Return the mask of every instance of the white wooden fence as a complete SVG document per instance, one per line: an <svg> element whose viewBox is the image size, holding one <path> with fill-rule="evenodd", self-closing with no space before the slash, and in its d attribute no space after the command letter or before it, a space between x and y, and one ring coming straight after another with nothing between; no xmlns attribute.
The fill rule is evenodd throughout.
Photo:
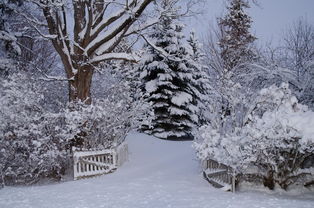
<svg viewBox="0 0 314 208"><path fill-rule="evenodd" d="M126 161L128 160L128 146L126 142L124 142L117 147L113 149L97 150L85 150L73 148L74 172L74 180L89 177L105 174L112 172L120 166Z"/></svg>
<svg viewBox="0 0 314 208"><path fill-rule="evenodd" d="M228 166L211 159L207 159L207 160L202 161L203 174L205 179L216 188L220 188L225 191L230 191L235 192L235 184L236 178L234 174L234 172L232 168Z"/></svg>

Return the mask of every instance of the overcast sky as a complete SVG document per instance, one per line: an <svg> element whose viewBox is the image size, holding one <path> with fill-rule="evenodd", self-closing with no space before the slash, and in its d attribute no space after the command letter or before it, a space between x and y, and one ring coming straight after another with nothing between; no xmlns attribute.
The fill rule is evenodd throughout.
<svg viewBox="0 0 314 208"><path fill-rule="evenodd" d="M253 27L252 32L258 37L260 42L272 41L276 43L280 40L280 37L285 29L295 21L301 17L305 17L310 23L314 24L314 0L258 0L259 7L254 5L249 9L247 10L251 16L253 21ZM194 27L200 36L205 33L210 23L215 21L216 17L220 16L224 10L224 0L206 0L207 2L204 8L204 14L195 19L188 21L187 23L190 27Z"/></svg>

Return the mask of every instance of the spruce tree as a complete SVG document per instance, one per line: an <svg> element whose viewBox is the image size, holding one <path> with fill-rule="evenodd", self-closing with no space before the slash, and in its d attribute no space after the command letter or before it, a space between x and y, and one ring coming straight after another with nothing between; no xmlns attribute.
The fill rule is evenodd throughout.
<svg viewBox="0 0 314 208"><path fill-rule="evenodd" d="M202 49L202 45L198 39L194 31L191 31L189 37L187 41L189 45L190 50L189 53L190 57L190 61L188 63L188 67L192 68L193 70L193 77L192 82L194 81L191 86L194 90L195 99L197 99L198 103L199 113L198 118L199 116L199 124L203 124L209 121L208 115L205 114L208 110L209 100L209 96L208 96L211 90L209 78L208 68L204 64L204 58L205 56L201 49Z"/></svg>
<svg viewBox="0 0 314 208"><path fill-rule="evenodd" d="M145 94L146 101L151 103L153 114L151 125L149 132L155 136L164 139L192 139L191 132L194 125L199 122L199 95L202 93L197 83L197 79L194 75L197 66L193 60L191 52L193 50L185 44L183 40L184 37L182 33L183 26L177 22L177 20L170 17L165 17L153 28L153 32L150 37L151 43L148 44L147 55L142 64L142 77L144 81L143 87Z"/></svg>
<svg viewBox="0 0 314 208"><path fill-rule="evenodd" d="M3 75L7 76L16 66L17 56L21 54L21 50L17 43L17 39L14 34L10 30L10 19L11 19L16 15L14 12L14 7L20 6L23 2L21 0L13 1L3 0L1 1L0 2L0 77L5 76Z"/></svg>
<svg viewBox="0 0 314 208"><path fill-rule="evenodd" d="M252 21L250 16L245 13L244 9L250 8L249 2L246 0L230 0L230 4L227 8L227 14L222 18L218 22L222 35L219 41L219 45L221 52L221 57L224 63L225 70L229 71L240 64L252 60L255 56L251 48L252 43L257 39L250 32L251 25Z"/></svg>

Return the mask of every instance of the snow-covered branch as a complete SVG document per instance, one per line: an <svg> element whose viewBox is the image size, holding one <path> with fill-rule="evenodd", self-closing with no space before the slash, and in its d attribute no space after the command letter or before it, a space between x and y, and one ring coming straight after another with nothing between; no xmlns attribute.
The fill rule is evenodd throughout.
<svg viewBox="0 0 314 208"><path fill-rule="evenodd" d="M180 62L183 61L173 56L168 53L162 48L157 46L151 41L146 37L144 35L140 34L141 37L145 40L148 45L149 45L157 51L158 51L159 54L165 58L175 62Z"/></svg>
<svg viewBox="0 0 314 208"><path fill-rule="evenodd" d="M98 63L102 61L109 60L122 60L134 62L138 62L139 61L139 57L135 54L121 53L106 53L98 56L97 55L92 58L89 62L89 63L93 64Z"/></svg>

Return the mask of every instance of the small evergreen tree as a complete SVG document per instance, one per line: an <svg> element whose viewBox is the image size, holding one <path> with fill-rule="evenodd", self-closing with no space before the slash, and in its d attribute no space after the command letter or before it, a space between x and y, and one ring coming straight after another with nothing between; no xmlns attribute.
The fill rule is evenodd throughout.
<svg viewBox="0 0 314 208"><path fill-rule="evenodd" d="M17 39L10 30L10 26L8 22L13 15L13 8L18 5L22 4L22 1L15 1L4 0L0 1L0 76L7 75L8 75L9 71L15 69L16 59L19 54L20 56L21 50L17 44Z"/></svg>
<svg viewBox="0 0 314 208"><path fill-rule="evenodd" d="M159 24L153 28L153 33L149 38L153 40L149 44L146 58L143 60L141 69L142 71L141 75L145 83L143 84L146 100L151 103L152 110L154 114L152 120L151 125L148 132L159 138L168 139L188 139L192 138L191 133L193 126L199 122L199 98L202 93L201 86L198 82L202 76L194 74L199 72L199 66L196 62L198 58L197 52L193 54L191 47L184 45L183 40L184 37L182 33L183 26L174 19L170 17L164 17ZM193 55L195 60L193 60Z"/></svg>
<svg viewBox="0 0 314 208"><path fill-rule="evenodd" d="M244 12L244 9L250 8L249 4L247 0L230 0L230 4L227 8L228 11L225 17L221 18L218 22L221 32L221 37L219 41L219 45L221 52L221 57L224 63L224 68L229 71L240 64L248 61L253 59L255 55L251 48L252 43L257 39L250 32L251 24L252 22L251 17Z"/></svg>
<svg viewBox="0 0 314 208"><path fill-rule="evenodd" d="M200 119L199 123L203 124L208 122L209 121L209 117L206 112L208 111L209 100L209 96L208 95L211 89L209 79L208 68L203 64L205 60L203 60L205 55L201 52L202 45L196 36L194 31L191 31L189 37L187 41L191 50L189 52L191 61L188 62L189 67L193 68L194 69L193 74L193 80L191 81L196 80L193 84L193 86L197 89L193 90L196 95L196 99L198 100L198 106L200 110L199 113L199 119Z"/></svg>

